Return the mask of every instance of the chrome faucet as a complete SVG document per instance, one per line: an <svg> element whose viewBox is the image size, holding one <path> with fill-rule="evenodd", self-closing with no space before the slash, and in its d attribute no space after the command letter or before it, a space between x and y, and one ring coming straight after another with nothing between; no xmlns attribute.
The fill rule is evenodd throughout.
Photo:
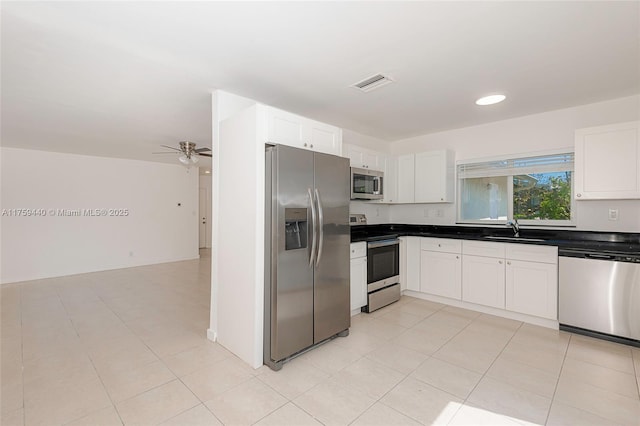
<svg viewBox="0 0 640 426"><path fill-rule="evenodd" d="M516 218L515 220L510 220L506 222L506 226L510 226L513 229L514 233L514 237L519 237L520 235L520 228Z"/></svg>

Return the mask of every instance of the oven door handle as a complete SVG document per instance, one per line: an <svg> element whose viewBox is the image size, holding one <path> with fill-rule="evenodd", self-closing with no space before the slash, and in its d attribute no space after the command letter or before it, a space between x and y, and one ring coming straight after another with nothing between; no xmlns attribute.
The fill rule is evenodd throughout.
<svg viewBox="0 0 640 426"><path fill-rule="evenodd" d="M393 239L395 240L385 240L373 242L368 242L367 245L368 249L376 248L394 245L397 245L401 242L397 239Z"/></svg>

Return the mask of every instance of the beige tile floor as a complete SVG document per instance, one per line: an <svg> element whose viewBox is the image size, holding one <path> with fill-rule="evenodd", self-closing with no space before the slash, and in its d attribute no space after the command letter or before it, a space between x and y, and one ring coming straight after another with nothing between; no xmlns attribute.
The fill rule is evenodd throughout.
<svg viewBox="0 0 640 426"><path fill-rule="evenodd" d="M1 288L1 425L282 425L404 425L437 424L465 425L490 424L640 425L640 350L406 297L374 314L353 316L350 336L332 341L293 360L277 373L263 367L255 371L217 344L204 338L209 321L210 256L205 250L200 261L179 262L6 285Z"/></svg>

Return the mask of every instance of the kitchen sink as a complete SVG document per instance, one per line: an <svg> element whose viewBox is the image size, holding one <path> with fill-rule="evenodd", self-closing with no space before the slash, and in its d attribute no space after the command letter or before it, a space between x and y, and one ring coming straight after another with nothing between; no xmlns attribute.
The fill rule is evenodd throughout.
<svg viewBox="0 0 640 426"><path fill-rule="evenodd" d="M519 237L511 236L486 236L483 238L487 239L503 241L513 241L534 242L541 242L545 241L544 239L536 238Z"/></svg>

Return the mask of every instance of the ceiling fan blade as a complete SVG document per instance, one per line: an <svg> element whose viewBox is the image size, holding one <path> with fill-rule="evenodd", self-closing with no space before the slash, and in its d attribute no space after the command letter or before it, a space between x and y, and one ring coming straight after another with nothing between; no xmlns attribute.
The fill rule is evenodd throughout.
<svg viewBox="0 0 640 426"><path fill-rule="evenodd" d="M199 148L194 150L195 152L200 153L207 151L211 151L211 149L206 147L202 147L204 148Z"/></svg>
<svg viewBox="0 0 640 426"><path fill-rule="evenodd" d="M199 156L210 157L212 157L212 154L198 153Z"/></svg>
<svg viewBox="0 0 640 426"><path fill-rule="evenodd" d="M152 154L171 154L173 155L181 153L179 152L152 152Z"/></svg>
<svg viewBox="0 0 640 426"><path fill-rule="evenodd" d="M179 152L183 152L180 149L173 147L165 145L160 145L163 147L168 148Z"/></svg>

